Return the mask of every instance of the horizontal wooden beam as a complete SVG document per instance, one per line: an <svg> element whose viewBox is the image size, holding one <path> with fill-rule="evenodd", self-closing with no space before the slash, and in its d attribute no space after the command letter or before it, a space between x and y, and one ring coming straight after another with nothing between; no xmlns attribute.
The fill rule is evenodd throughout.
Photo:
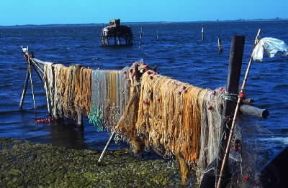
<svg viewBox="0 0 288 188"><path fill-rule="evenodd" d="M247 115L254 116L260 118L267 118L269 115L269 111L266 109L261 109L257 107L249 105L244 104L240 106L240 111L243 115Z"/></svg>

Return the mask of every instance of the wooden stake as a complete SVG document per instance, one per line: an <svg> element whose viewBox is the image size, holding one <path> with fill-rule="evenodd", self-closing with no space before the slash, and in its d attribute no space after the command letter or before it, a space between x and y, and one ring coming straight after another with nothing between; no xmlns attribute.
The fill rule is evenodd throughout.
<svg viewBox="0 0 288 188"><path fill-rule="evenodd" d="M217 40L218 52L220 55L223 51L222 41L221 40L219 36L218 35Z"/></svg>
<svg viewBox="0 0 288 188"><path fill-rule="evenodd" d="M29 77L31 86L31 90L33 102L34 109L36 109L36 104L35 100L34 89L32 77L32 66L30 60L28 60L28 64L29 70L28 68L29 72Z"/></svg>
<svg viewBox="0 0 288 188"><path fill-rule="evenodd" d="M140 29L139 40L139 50L141 48L142 42L143 33L143 29L142 25Z"/></svg>
<svg viewBox="0 0 288 188"><path fill-rule="evenodd" d="M49 87L48 86L47 80L44 80L43 75L44 77L44 72L42 68L40 67L39 63L34 60L35 59L30 59L31 62L33 66L32 66L35 71L39 77L42 81L45 87ZM48 114L51 115L52 112L51 111L50 101L49 98L50 98L49 94L45 88L46 99L47 107ZM41 75L42 73L42 77Z"/></svg>
<svg viewBox="0 0 288 188"><path fill-rule="evenodd" d="M36 61L32 60L31 60L33 64L37 69L38 67L39 73L42 73L40 74L44 75L44 71L43 70Z"/></svg>
<svg viewBox="0 0 288 188"><path fill-rule="evenodd" d="M224 177L220 175L218 179L217 175L220 174L221 168L221 164L222 164L224 160L227 160L227 158L224 158L225 150L226 147L228 142L228 137L231 126L232 121L231 121L233 116L236 104L235 100L236 100L238 99L233 100L230 99L233 98L233 95L237 97L241 70L243 54L244 49L245 37L243 36L234 36L232 42L232 44L230 52L229 67L229 71L227 81L227 86L226 90L229 96L228 95L228 100L226 99L224 104L223 117L224 117L221 124L221 127L223 127L223 132L222 130L223 135L221 139L219 151L218 156L216 175L216 176L215 181L216 179L215 185L220 182L221 183L221 179L227 177L227 166L226 166L222 169ZM219 186L221 187L225 186L222 184Z"/></svg>
<svg viewBox="0 0 288 188"><path fill-rule="evenodd" d="M98 163L100 163L109 145L111 141L115 134L115 132L112 132L109 138L109 139L106 144L98 160Z"/></svg>
<svg viewBox="0 0 288 188"><path fill-rule="evenodd" d="M41 76L38 70L36 65L35 65L33 62L32 67L41 81L44 83L43 77Z"/></svg>
<svg viewBox="0 0 288 188"><path fill-rule="evenodd" d="M156 40L160 40L159 39L158 29L156 32Z"/></svg>
<svg viewBox="0 0 288 188"><path fill-rule="evenodd" d="M140 39L142 39L143 35L143 27L141 25L140 32Z"/></svg>
<svg viewBox="0 0 288 188"><path fill-rule="evenodd" d="M22 109L23 107L24 98L25 98L28 85L29 73L29 68L27 65L27 69L24 83L22 92L19 105L19 109Z"/></svg>
<svg viewBox="0 0 288 188"><path fill-rule="evenodd" d="M204 27L202 27L201 30L201 40L204 41Z"/></svg>
<svg viewBox="0 0 288 188"><path fill-rule="evenodd" d="M77 126L78 126L82 127L83 125L83 119L82 114L80 110L78 110L77 113Z"/></svg>

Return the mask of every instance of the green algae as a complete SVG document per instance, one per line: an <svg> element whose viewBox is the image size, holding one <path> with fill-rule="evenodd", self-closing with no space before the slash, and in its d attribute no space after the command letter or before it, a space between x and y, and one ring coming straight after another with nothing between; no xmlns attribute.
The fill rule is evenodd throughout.
<svg viewBox="0 0 288 188"><path fill-rule="evenodd" d="M20 141L9 139L0 139L0 187L122 187L178 187L180 182L177 168L174 161L166 161L162 159L138 159L130 155L128 150L114 151L108 151L105 156L103 161L100 165L97 161L100 155L99 151L67 149L69 148L52 146L51 144L35 144L25 141Z"/></svg>

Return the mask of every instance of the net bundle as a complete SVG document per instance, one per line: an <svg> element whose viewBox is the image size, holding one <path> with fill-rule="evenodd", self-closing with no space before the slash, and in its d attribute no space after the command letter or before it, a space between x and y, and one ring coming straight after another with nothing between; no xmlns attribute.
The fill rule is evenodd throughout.
<svg viewBox="0 0 288 188"><path fill-rule="evenodd" d="M44 75L43 77L45 81L44 85L48 101L50 108L50 113L53 117L57 119L62 118L67 118L76 119L78 113L86 114L90 111L91 89L91 74L92 70L75 65L67 67L60 64L56 64L46 63L44 66Z"/></svg>
<svg viewBox="0 0 288 188"><path fill-rule="evenodd" d="M129 83L126 77L127 72L127 68L123 68L125 69L119 71L115 70L92 70L92 91L91 102L90 107L91 105L91 110L88 116L90 122L100 129L106 127L104 128L112 129L118 121L123 113L125 107L127 103L129 96L128 87L129 89Z"/></svg>
<svg viewBox="0 0 288 188"><path fill-rule="evenodd" d="M156 75L146 74L142 75L141 88L141 92L139 102L139 108L137 116L137 121L136 125L137 133L147 140L149 144L148 147L152 147L164 155L169 156L177 154L181 155L189 163L195 162L195 160L199 157L201 116L198 102L198 95L202 92L206 92L203 89L183 83L164 76Z"/></svg>
<svg viewBox="0 0 288 188"><path fill-rule="evenodd" d="M136 86L130 88L130 99L127 105L124 113L117 125L116 130L121 134L125 136L129 142L136 140L140 140L144 143L146 148L155 150L164 156L168 156L179 155L183 157L186 163L197 167L202 172L217 156L221 130L221 117L223 101L221 96L221 92L200 88L172 79L168 77L159 75L152 71L148 71L141 76L141 79Z"/></svg>

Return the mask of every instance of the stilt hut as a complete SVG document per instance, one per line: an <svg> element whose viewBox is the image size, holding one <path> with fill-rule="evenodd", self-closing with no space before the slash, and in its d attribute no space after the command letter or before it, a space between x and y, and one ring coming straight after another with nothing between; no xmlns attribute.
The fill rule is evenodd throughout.
<svg viewBox="0 0 288 188"><path fill-rule="evenodd" d="M124 25L120 25L120 19L113 19L115 20L111 20L107 26L102 29L101 34L101 44L103 47L114 46L132 46L133 44L133 35L132 31L130 27Z"/></svg>

